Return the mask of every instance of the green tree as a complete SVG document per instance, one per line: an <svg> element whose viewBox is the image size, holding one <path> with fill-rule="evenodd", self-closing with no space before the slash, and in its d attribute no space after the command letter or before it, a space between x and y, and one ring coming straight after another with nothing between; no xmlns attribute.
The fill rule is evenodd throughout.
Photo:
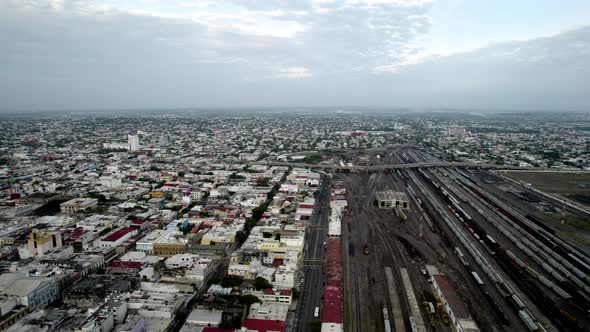
<svg viewBox="0 0 590 332"><path fill-rule="evenodd" d="M321 330L321 321L312 321L308 323L308 325L309 331L314 332L320 332Z"/></svg>
<svg viewBox="0 0 590 332"><path fill-rule="evenodd" d="M221 286L224 287L237 287L241 285L243 281L243 278L239 276L227 275L223 277L221 281Z"/></svg>
<svg viewBox="0 0 590 332"><path fill-rule="evenodd" d="M256 185L261 187L265 187L269 186L269 181L271 180L267 177L261 177L257 179L256 184Z"/></svg>
<svg viewBox="0 0 590 332"><path fill-rule="evenodd" d="M293 299L298 299L300 295L299 289L298 291L296 288L292 288L292 293Z"/></svg>
<svg viewBox="0 0 590 332"><path fill-rule="evenodd" d="M248 236L245 232L240 230L241 231L236 232L235 239L237 243L242 243L246 240Z"/></svg>
<svg viewBox="0 0 590 332"><path fill-rule="evenodd" d="M243 295L238 298L238 303L250 306L251 305L254 303L262 303L260 299L257 297L253 295L249 294L245 295Z"/></svg>
<svg viewBox="0 0 590 332"><path fill-rule="evenodd" d="M266 279L261 277L257 277L254 282L254 287L258 290L272 288L272 286Z"/></svg>

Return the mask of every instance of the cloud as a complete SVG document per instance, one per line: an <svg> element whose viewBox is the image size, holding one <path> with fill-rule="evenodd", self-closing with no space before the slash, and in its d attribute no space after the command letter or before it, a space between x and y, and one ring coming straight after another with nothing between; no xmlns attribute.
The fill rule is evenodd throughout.
<svg viewBox="0 0 590 332"><path fill-rule="evenodd" d="M36 50L43 54L43 47L57 53L57 44L63 47L63 58L72 57L81 61L109 61L118 57L127 57L134 51L127 48L132 45L136 50L146 49L142 57L146 61L158 61L152 55L161 51L187 55L201 63L249 63L248 72L268 70L273 67L295 67L302 63L315 72L336 73L402 61L414 51L413 42L427 32L430 24L426 14L428 1L331 1L327 2L283 1L283 8L277 8L275 1L258 1L239 0L222 4L212 1L195 2L179 1L138 1L134 2L67 0L38 1L32 0L23 1L7 0L0 4L1 17L6 20L4 26L12 45L8 52L29 56ZM159 5L145 6L152 3Z"/></svg>
<svg viewBox="0 0 590 332"><path fill-rule="evenodd" d="M273 76L274 78L285 79L302 79L311 77L312 75L311 71L309 69L302 67L291 67L289 68L283 68L279 69L277 73Z"/></svg>
<svg viewBox="0 0 590 332"><path fill-rule="evenodd" d="M4 46L0 56L0 108L80 108L228 106L239 105L331 105L392 105L407 106L509 105L530 106L553 100L552 105L588 103L588 96L583 95L583 87L589 85L589 28L583 28L549 37L526 41L503 43L464 53L440 56L423 49L423 38L429 34L432 27L429 11L433 2L420 0L276 1L235 0L230 2L177 0L159 1L132 0L124 2L113 0L0 0L0 42Z"/></svg>

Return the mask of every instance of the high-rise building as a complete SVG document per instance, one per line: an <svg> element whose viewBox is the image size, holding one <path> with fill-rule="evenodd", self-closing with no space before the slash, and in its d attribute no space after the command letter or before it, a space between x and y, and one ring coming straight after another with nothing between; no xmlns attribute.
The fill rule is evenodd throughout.
<svg viewBox="0 0 590 332"><path fill-rule="evenodd" d="M139 150L140 147L139 142L139 136L137 135L128 135L128 150L131 151L135 151Z"/></svg>

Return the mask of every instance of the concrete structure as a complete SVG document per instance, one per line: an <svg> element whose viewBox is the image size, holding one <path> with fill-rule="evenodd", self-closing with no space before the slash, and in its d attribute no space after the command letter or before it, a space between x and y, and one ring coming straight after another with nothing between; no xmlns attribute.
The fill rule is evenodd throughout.
<svg viewBox="0 0 590 332"><path fill-rule="evenodd" d="M187 319L185 324L191 326L203 326L208 327L206 326L217 327L222 321L222 311L217 310L195 309L189 315Z"/></svg>
<svg viewBox="0 0 590 332"><path fill-rule="evenodd" d="M376 193L376 197L377 203L379 208L392 208L399 207L404 209L409 208L408 198L404 192L395 192L391 190L381 191Z"/></svg>
<svg viewBox="0 0 590 332"><path fill-rule="evenodd" d="M277 321L286 321L289 309L289 305L284 304L280 303L264 303L262 304L258 303L254 303L251 307L248 316L249 320L250 319L272 320Z"/></svg>
<svg viewBox="0 0 590 332"><path fill-rule="evenodd" d="M154 242L156 242L160 237L164 236L167 232L166 230L159 230L159 229L151 232L136 242L136 250L148 254L153 254L154 248Z"/></svg>
<svg viewBox="0 0 590 332"><path fill-rule="evenodd" d="M274 275L274 280L272 283L275 287L279 288L292 289L295 285L295 273L294 269L284 265L280 265L277 269Z"/></svg>
<svg viewBox="0 0 590 332"><path fill-rule="evenodd" d="M447 129L447 133L449 136L456 137L462 137L467 135L467 131L466 128L462 127L450 127Z"/></svg>
<svg viewBox="0 0 590 332"><path fill-rule="evenodd" d="M66 213L75 213L79 211L85 211L89 209L98 205L98 199L92 198L75 198L61 204L60 205L61 212Z"/></svg>
<svg viewBox="0 0 590 332"><path fill-rule="evenodd" d="M130 310L134 310L142 317L147 319L153 318L165 321L169 324L188 299L188 296L180 292L180 289L174 285L147 283L142 282L140 289L131 293L128 304Z"/></svg>
<svg viewBox="0 0 590 332"><path fill-rule="evenodd" d="M128 306L123 296L118 296L106 299L105 303L102 305L82 322L79 327L74 329L74 332L110 332L114 330L115 325L125 323L125 319L127 315Z"/></svg>
<svg viewBox="0 0 590 332"><path fill-rule="evenodd" d="M34 229L29 235L28 243L27 243L30 254L34 256L36 255L41 256L48 252L62 247L62 238L60 232L47 232Z"/></svg>
<svg viewBox="0 0 590 332"><path fill-rule="evenodd" d="M18 304L18 300L16 297L8 296L10 297L0 296L0 331L3 331L23 318L29 313L29 308Z"/></svg>
<svg viewBox="0 0 590 332"><path fill-rule="evenodd" d="M263 304L266 303L280 303L289 305L292 301L292 293L291 289L272 289L268 288L270 289L265 289L261 291L252 291L248 293L257 297L261 300Z"/></svg>
<svg viewBox="0 0 590 332"><path fill-rule="evenodd" d="M97 241L96 246L103 248L113 248L118 246L132 237L137 235L138 231L136 228L128 227L124 227L113 232L101 239Z"/></svg>
<svg viewBox="0 0 590 332"><path fill-rule="evenodd" d="M127 147L129 151L136 151L140 149L139 138L139 136L137 135L128 135L128 145Z"/></svg>
<svg viewBox="0 0 590 332"><path fill-rule="evenodd" d="M100 184L108 188L117 188L121 186L122 182L120 178L116 178L111 176L104 176L100 178Z"/></svg>
<svg viewBox="0 0 590 332"><path fill-rule="evenodd" d="M189 268L196 264L196 263L200 256L194 254L190 254L184 253L186 254L178 254L170 257L166 259L165 264L166 268L171 269L185 268Z"/></svg>
<svg viewBox="0 0 590 332"><path fill-rule="evenodd" d="M0 295L17 297L19 305L27 306L32 309L36 309L42 307L51 303L58 299L59 295L59 289L57 280L52 277L33 277L29 276L25 273L7 273L0 275Z"/></svg>

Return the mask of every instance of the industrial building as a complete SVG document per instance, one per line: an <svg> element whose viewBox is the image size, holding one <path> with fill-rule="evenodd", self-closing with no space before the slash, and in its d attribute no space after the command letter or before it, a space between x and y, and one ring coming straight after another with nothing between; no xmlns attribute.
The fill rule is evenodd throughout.
<svg viewBox="0 0 590 332"><path fill-rule="evenodd" d="M379 208L394 208L399 207L405 209L409 208L408 198L405 192L397 192L390 190L385 191L380 191L376 193L377 204Z"/></svg>

